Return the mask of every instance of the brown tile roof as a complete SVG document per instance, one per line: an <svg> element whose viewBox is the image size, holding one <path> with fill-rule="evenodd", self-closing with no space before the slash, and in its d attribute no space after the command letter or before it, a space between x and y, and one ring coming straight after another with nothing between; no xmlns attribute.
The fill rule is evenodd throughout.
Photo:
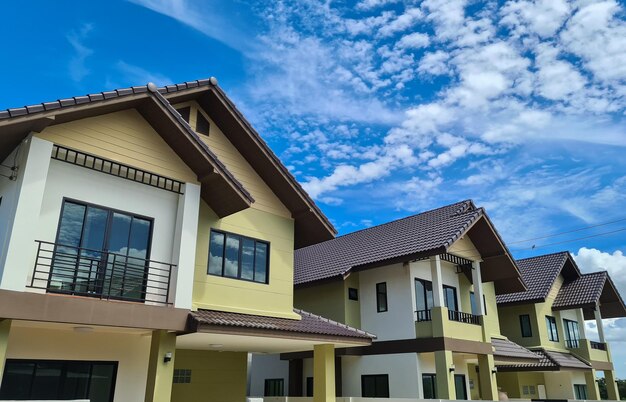
<svg viewBox="0 0 626 402"><path fill-rule="evenodd" d="M497 295L497 304L538 301L543 300L547 297L551 288L566 262L569 256L569 252L560 252L551 254L517 260L517 265L524 281L528 289L528 291Z"/></svg>
<svg viewBox="0 0 626 402"><path fill-rule="evenodd" d="M289 332L312 335L320 335L344 338L356 338L369 341L376 338L376 336L365 331L354 328L302 310L294 309L294 312L300 316L300 320L280 318L210 310L199 309L198 311L191 312L191 316L195 323L199 325L219 326L285 332Z"/></svg>
<svg viewBox="0 0 626 402"><path fill-rule="evenodd" d="M539 362L540 358L537 354L513 342L506 339L496 338L491 338L491 343L494 349L493 353L495 357L500 357L518 359L526 359Z"/></svg>
<svg viewBox="0 0 626 402"><path fill-rule="evenodd" d="M582 275L577 279L563 285L560 290L552 306L553 309L571 308L580 307L587 305L591 305L595 306L600 299L606 281L608 277L607 272L601 271Z"/></svg>
<svg viewBox="0 0 626 402"><path fill-rule="evenodd" d="M379 262L402 256L412 256L418 254L429 254L434 255L442 253L455 241L477 220L485 214L483 208L477 208L470 199L405 218L355 232L324 242L296 250L294 284L302 284L328 278L340 277L355 267Z"/></svg>
<svg viewBox="0 0 626 402"><path fill-rule="evenodd" d="M534 350L540 360L536 363L522 363L510 365L497 365L498 371L558 371L562 369L591 369L591 366L586 363L575 356L571 354L563 352L550 351L543 349Z"/></svg>

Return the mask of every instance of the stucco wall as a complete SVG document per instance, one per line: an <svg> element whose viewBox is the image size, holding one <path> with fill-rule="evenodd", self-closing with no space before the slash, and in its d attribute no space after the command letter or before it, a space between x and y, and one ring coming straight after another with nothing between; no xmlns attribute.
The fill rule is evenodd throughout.
<svg viewBox="0 0 626 402"><path fill-rule="evenodd" d="M249 396L256 397L264 396L264 391L265 379L274 378L280 378L284 379L284 385L285 395L287 394L289 387L289 362L286 360L280 360L280 356L278 354L272 355L252 354L250 369L250 391Z"/></svg>
<svg viewBox="0 0 626 402"><path fill-rule="evenodd" d="M149 331L143 333L137 332L133 333L115 332L111 330L87 333L77 332L70 327L63 329L31 328L17 326L15 322L10 333L8 345L7 358L22 359L77 360L104 361L118 361L118 369L115 390L114 402L143 401L145 395L151 337Z"/></svg>
<svg viewBox="0 0 626 402"><path fill-rule="evenodd" d="M17 201L18 187L18 181L8 180L10 179L0 175L0 195L1 199L0 206L0 280L2 277L4 266L4 258L8 244L8 238L12 228L13 218ZM16 155L17 148L3 161L0 164L7 166L13 166ZM0 172L4 175L11 175L11 170L4 167L0 167ZM21 159L17 159L18 164L21 164Z"/></svg>
<svg viewBox="0 0 626 402"><path fill-rule="evenodd" d="M342 361L343 389L343 396L347 397L352 396L361 396L361 376L369 374L389 374L389 390L391 398L415 398L418 392L418 381L416 381L417 369L417 354L390 354L388 355L382 355L362 356L358 357L350 356L343 357Z"/></svg>

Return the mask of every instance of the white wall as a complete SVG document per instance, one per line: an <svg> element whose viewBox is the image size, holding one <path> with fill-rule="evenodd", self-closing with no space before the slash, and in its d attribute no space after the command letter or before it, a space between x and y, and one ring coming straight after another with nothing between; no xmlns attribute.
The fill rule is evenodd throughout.
<svg viewBox="0 0 626 402"><path fill-rule="evenodd" d="M289 362L286 360L280 360L280 355L276 354L272 355L252 354L250 369L250 396L255 397L260 397L264 395L264 391L265 379L270 379L283 378L285 394L287 394L289 387Z"/></svg>
<svg viewBox="0 0 626 402"><path fill-rule="evenodd" d="M145 392L151 337L148 331L147 336L137 333L127 333L101 332L83 333L74 331L70 326L68 330L18 327L14 324L10 332L8 345L7 358L24 359L86 360L97 361L118 361L118 366L114 402L143 401Z"/></svg>
<svg viewBox="0 0 626 402"><path fill-rule="evenodd" d="M547 398L552 399L575 399L571 373L566 371L562 372L544 372ZM584 377L581 383L585 384Z"/></svg>
<svg viewBox="0 0 626 402"><path fill-rule="evenodd" d="M361 376L371 374L389 374L389 389L391 398L416 398L418 394L418 383L421 384L417 377L418 367L417 354L411 353L405 354L374 355L368 356L344 356L342 359L342 373L343 397L357 397L361 396Z"/></svg>
<svg viewBox="0 0 626 402"><path fill-rule="evenodd" d="M4 263L4 257L6 253L8 242L13 220L18 193L18 181L10 179L0 175L0 195L1 199L0 206L0 278L2 278ZM17 148L0 164L7 166L13 166ZM11 170L0 166L0 172L4 175L11 175ZM18 166L21 160L18 158Z"/></svg>
<svg viewBox="0 0 626 402"><path fill-rule="evenodd" d="M432 281L431 269L429 260L422 260L420 261L410 263L410 281L412 296L413 310L416 311L415 287L414 283L416 278L433 282ZM456 289L457 301L460 310L461 306L461 297L459 293L460 289L458 276L455 265L445 261L441 261L441 272L443 285L453 286Z"/></svg>
<svg viewBox="0 0 626 402"><path fill-rule="evenodd" d="M415 338L415 331L413 286L409 269L400 264L397 264L360 272L360 285L361 329L368 331L377 335L377 341ZM387 282L388 312L377 313L376 294L376 283Z"/></svg>

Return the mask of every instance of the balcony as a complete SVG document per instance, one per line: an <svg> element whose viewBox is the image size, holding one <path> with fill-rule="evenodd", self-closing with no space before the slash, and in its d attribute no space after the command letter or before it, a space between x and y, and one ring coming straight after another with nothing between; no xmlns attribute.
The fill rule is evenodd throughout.
<svg viewBox="0 0 626 402"><path fill-rule="evenodd" d="M606 343L596 342L594 341L590 341L590 345L591 349L606 351Z"/></svg>
<svg viewBox="0 0 626 402"><path fill-rule="evenodd" d="M133 257L130 252L126 255L113 253L103 250L95 250L42 241L37 241L37 252L34 270L28 287L43 290L52 293L99 298L109 300L117 300L166 305L170 304L170 287L175 266L172 264Z"/></svg>
<svg viewBox="0 0 626 402"><path fill-rule="evenodd" d="M567 339L566 338L565 343L566 348L571 349L575 349L580 348L580 343L578 339Z"/></svg>
<svg viewBox="0 0 626 402"><path fill-rule="evenodd" d="M483 342L481 317L473 314L450 310L446 308L434 308L432 309L415 311L415 324L416 338L429 338L442 336L451 338L469 340Z"/></svg>
<svg viewBox="0 0 626 402"><path fill-rule="evenodd" d="M448 310L448 320L453 321L464 323L477 325L481 325L480 316L462 312L458 311Z"/></svg>

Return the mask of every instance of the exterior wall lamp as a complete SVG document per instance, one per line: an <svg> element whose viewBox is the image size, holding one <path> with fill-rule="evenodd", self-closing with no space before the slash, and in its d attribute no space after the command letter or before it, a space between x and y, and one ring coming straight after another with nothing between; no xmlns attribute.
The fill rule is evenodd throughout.
<svg viewBox="0 0 626 402"><path fill-rule="evenodd" d="M455 365L451 365L450 369L449 367L449 372L451 373L455 372Z"/></svg>
<svg viewBox="0 0 626 402"><path fill-rule="evenodd" d="M172 353L170 352L166 352L168 353L165 353L164 357L163 362L166 363L170 362L172 359Z"/></svg>
<svg viewBox="0 0 626 402"><path fill-rule="evenodd" d="M498 368L496 367L495 367L491 370L492 374L496 374L498 372Z"/></svg>

